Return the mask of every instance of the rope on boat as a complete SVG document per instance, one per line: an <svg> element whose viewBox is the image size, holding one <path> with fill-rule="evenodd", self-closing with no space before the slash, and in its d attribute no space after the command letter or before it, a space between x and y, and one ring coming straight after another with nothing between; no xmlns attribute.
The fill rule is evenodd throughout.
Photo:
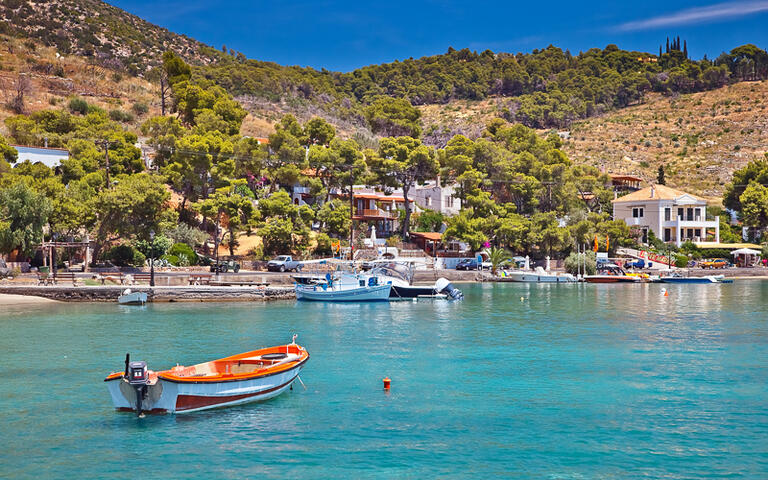
<svg viewBox="0 0 768 480"><path fill-rule="evenodd" d="M304 388L306 391L307 389L307 388L303 381L301 379L299 375L296 376L298 377L296 377Z"/></svg>

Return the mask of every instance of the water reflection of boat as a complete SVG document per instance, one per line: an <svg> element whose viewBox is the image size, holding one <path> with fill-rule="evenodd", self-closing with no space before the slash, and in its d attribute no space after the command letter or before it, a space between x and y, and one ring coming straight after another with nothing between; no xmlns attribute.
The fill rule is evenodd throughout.
<svg viewBox="0 0 768 480"><path fill-rule="evenodd" d="M125 371L112 373L105 378L115 409L127 411L162 413L174 413L191 412L264 400L274 397L288 389L310 356L304 348L296 344L294 335L294 342L290 344L257 350L190 366L177 366L167 370L155 372L147 369L146 361L130 362L126 355Z"/></svg>
<svg viewBox="0 0 768 480"><path fill-rule="evenodd" d="M339 302L382 301L389 300L392 283L382 283L378 276L367 274L347 274L333 275L329 273L324 276L324 281L315 280L308 283L297 283L295 289L297 300Z"/></svg>
<svg viewBox="0 0 768 480"><path fill-rule="evenodd" d="M615 264L610 263L606 263L598 266L597 274L593 275L585 275L584 280L589 283L634 283L639 282L643 279L637 276L628 275L622 268Z"/></svg>

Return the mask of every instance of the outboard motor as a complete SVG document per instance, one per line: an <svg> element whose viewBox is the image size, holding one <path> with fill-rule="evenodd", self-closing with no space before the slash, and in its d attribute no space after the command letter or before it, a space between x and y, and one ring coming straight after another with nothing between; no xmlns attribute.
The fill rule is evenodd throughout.
<svg viewBox="0 0 768 480"><path fill-rule="evenodd" d="M451 284L450 281L444 278L439 278L436 282L434 286L434 290L438 293L442 293L447 295L450 299L455 300L462 300L464 296L462 292Z"/></svg>
<svg viewBox="0 0 768 480"><path fill-rule="evenodd" d="M149 377L146 361L139 361L129 362L129 356L127 353L126 358L126 369L124 379L136 390L136 406L137 416L142 415L142 404L147 395L149 382Z"/></svg>

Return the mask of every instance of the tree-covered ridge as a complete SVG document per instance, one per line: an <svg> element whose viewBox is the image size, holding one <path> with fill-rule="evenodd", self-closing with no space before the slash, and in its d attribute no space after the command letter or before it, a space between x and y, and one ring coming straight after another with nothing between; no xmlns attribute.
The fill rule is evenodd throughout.
<svg viewBox="0 0 768 480"><path fill-rule="evenodd" d="M536 128L565 127L575 120L641 102L646 92L687 93L722 87L732 81L768 78L768 53L752 45L744 45L714 59L692 60L673 43L673 48L659 56L643 52L621 50L613 44L601 49L594 48L576 55L553 46L527 54L513 54L451 49L445 54L364 67L347 73L314 70L310 68L284 67L272 63L226 57L216 64L198 68L197 73L221 85L233 94L262 96L275 100L295 98L315 102L342 118L359 115L359 105L369 105L382 96L406 99L415 105L445 103L455 100L480 100L492 96L509 98L501 112L504 118Z"/></svg>

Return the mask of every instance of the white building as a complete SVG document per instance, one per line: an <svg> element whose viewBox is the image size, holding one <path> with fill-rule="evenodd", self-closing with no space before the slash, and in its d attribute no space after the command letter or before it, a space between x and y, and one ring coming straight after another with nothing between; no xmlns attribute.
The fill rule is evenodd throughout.
<svg viewBox="0 0 768 480"><path fill-rule="evenodd" d="M69 152L65 149L42 147L36 147L15 145L11 145L18 153L18 158L17 163L21 163L27 160L34 164L39 162L44 164L50 168L55 168L61 165L61 161L69 159Z"/></svg>
<svg viewBox="0 0 768 480"><path fill-rule="evenodd" d="M461 203L460 199L454 197L456 191L453 186L441 186L439 181L430 181L423 185L418 185L409 192L410 199L421 208L437 211L447 216L452 216L458 214L461 208Z"/></svg>
<svg viewBox="0 0 768 480"><path fill-rule="evenodd" d="M718 219L706 221L706 212L707 200L663 185L655 185L637 191L613 200L613 219L625 221L630 227L642 231L642 241L647 244L648 230L653 231L656 237L666 242L674 243L679 246L686 241L697 243L713 241L719 243L719 223Z"/></svg>

